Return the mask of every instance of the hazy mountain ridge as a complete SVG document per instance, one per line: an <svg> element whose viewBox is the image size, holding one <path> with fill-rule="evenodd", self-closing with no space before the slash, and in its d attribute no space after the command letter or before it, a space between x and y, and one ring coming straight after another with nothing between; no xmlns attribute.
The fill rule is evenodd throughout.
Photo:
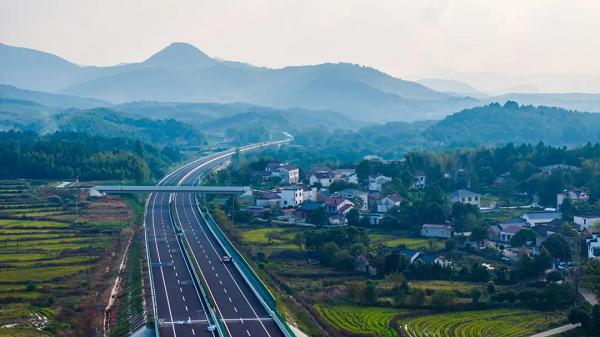
<svg viewBox="0 0 600 337"><path fill-rule="evenodd" d="M453 97L433 90L415 82L398 79L372 68L345 63L335 63L274 69L257 67L237 62L224 62L211 58L193 46L182 43L174 43L142 62L110 67L80 67L56 56L26 49L19 49L20 54L31 53L42 59L45 54L48 58L25 76L20 74L22 68L30 67L29 63L18 63L19 57L11 57L7 65L11 71L2 71L0 82L17 85L27 88L100 99L116 103L141 100L230 103L241 102L285 108L324 109L341 112L355 118L373 113L374 119L389 120L411 120L427 118L440 118L454 110L475 105L473 100ZM1 55L14 53L16 48L4 45L0 50ZM347 102L340 98L348 97L346 90L353 87L352 102ZM41 80L45 73L44 64L56 75ZM320 94L312 89L327 87L328 92ZM451 107L438 102L451 99ZM381 101L377 98L392 96Z"/></svg>

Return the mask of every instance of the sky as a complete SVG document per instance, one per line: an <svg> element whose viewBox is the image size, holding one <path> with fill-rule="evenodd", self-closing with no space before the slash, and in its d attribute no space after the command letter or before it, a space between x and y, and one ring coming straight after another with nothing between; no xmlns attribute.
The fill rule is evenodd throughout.
<svg viewBox="0 0 600 337"><path fill-rule="evenodd" d="M0 0L0 43L48 51L81 65L108 65L141 61L174 41L189 42L211 56L275 68L287 66L342 61L371 66L402 79L441 78L461 80L490 93L509 91L545 92L600 92L600 1L559 0L373 0L365 1L343 0L258 0L244 1L222 0L142 0Z"/></svg>

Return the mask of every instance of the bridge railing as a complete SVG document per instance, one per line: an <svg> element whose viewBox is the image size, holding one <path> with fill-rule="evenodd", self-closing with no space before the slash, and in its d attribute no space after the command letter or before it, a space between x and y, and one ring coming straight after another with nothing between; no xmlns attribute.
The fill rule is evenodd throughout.
<svg viewBox="0 0 600 337"><path fill-rule="evenodd" d="M275 298L266 285L262 281L244 257L222 231L210 214L207 210L202 210L196 198L196 205L202 217L217 240L228 255L231 256L234 265L248 284L258 298L269 311L274 320L286 337L294 337L295 335L291 330L283 317L278 312Z"/></svg>

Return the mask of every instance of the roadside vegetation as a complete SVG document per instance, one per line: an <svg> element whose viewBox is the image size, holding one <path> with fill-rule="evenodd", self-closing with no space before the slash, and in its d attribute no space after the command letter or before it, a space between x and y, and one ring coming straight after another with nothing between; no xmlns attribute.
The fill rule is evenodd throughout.
<svg viewBox="0 0 600 337"><path fill-rule="evenodd" d="M112 276L112 271L127 236L126 231L134 219L130 205L138 201L104 197L92 201L78 189L58 189L51 187L45 182L35 182L23 180L5 180L0 183L0 336L93 335L101 329L100 320L105 295ZM75 201L77 196L77 210Z"/></svg>

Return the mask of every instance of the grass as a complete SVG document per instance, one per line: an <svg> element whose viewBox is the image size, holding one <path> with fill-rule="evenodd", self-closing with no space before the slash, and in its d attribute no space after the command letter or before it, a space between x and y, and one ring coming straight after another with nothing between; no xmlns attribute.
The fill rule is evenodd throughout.
<svg viewBox="0 0 600 337"><path fill-rule="evenodd" d="M55 228L63 228L71 226L67 223L48 221L26 220L12 220L0 219L0 229L4 229L21 228L25 227L28 228L46 228L50 229Z"/></svg>
<svg viewBox="0 0 600 337"><path fill-rule="evenodd" d="M367 334L380 337L392 337L399 336L398 332L391 326L391 322L398 314L408 312L395 309L372 307L338 306L315 305L317 312L329 322L333 326L341 330L353 333Z"/></svg>
<svg viewBox="0 0 600 337"><path fill-rule="evenodd" d="M275 233L280 234L286 230L282 228L262 228L258 229L255 229L243 232L243 241L248 243L265 244L269 244L270 242L268 238L269 233ZM275 242L277 241L282 242L282 240L278 238L273 238L271 242Z"/></svg>
<svg viewBox="0 0 600 337"><path fill-rule="evenodd" d="M419 238L401 237L388 235L378 234L369 234L370 239L374 244L380 243L388 247L397 247L402 246L408 249L420 250L425 251L435 251L440 250L444 248L444 240L437 239Z"/></svg>
<svg viewBox="0 0 600 337"><path fill-rule="evenodd" d="M463 292L467 292L473 289L480 289L485 285L481 283L462 282L452 281L441 281L437 280L425 281L416 281L411 281L411 287L421 289L428 289L438 291L438 290L445 291L452 291L457 290Z"/></svg>
<svg viewBox="0 0 600 337"><path fill-rule="evenodd" d="M516 337L527 336L546 329L552 324L564 319L564 314L549 312L551 313L519 309L505 309L469 311L415 316L413 312L408 310L373 307L315 305L316 311L333 326L344 332L363 334L386 337L399 336L399 332L393 328L392 321L397 320L399 325L403 330L403 335L410 337L479 337Z"/></svg>
<svg viewBox="0 0 600 337"><path fill-rule="evenodd" d="M88 265L70 265L66 266L62 266L31 268L19 268L0 271L0 279L3 282L29 282L27 281L42 282L47 281L62 277L67 277L78 273L88 268Z"/></svg>
<svg viewBox="0 0 600 337"><path fill-rule="evenodd" d="M551 324L560 320L562 315L555 313L547 313L528 310L514 309L497 309L499 310L471 311L439 314L414 317L400 318L399 323L408 337L427 337L431 336L442 337L465 336L508 337L516 337L527 336L546 329Z"/></svg>

